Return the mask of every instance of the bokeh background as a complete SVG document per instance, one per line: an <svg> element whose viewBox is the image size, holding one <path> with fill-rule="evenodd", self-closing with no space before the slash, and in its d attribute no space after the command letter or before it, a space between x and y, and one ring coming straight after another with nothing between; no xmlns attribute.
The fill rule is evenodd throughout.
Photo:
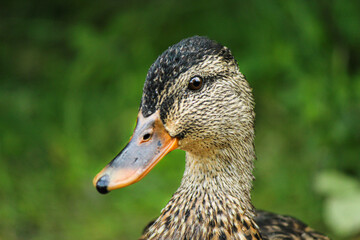
<svg viewBox="0 0 360 240"><path fill-rule="evenodd" d="M256 102L256 144L257 156L253 197L253 203L258 208L295 216L335 239L360 239L360 147L360 1L195 1L191 0L119 1L37 1L14 0L1 2L0 15L0 226L0 240L103 239L135 239L139 237L144 226L158 215L180 183L184 165L184 152L173 151L142 181L132 186L104 195L98 194L92 185L92 177L124 147L133 130L146 73L153 61L169 46L189 36L205 35L229 47L254 90Z"/></svg>

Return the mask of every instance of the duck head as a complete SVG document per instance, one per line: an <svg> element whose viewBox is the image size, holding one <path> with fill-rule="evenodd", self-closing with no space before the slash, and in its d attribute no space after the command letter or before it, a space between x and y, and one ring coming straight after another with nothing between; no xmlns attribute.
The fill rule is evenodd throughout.
<svg viewBox="0 0 360 240"><path fill-rule="evenodd" d="M237 63L229 49L205 37L195 36L181 41L170 47L156 59L150 68L146 78L135 130L129 143L94 179L94 184L100 193L106 193L111 190L127 186L140 180L168 153L173 150L179 148L194 156L203 156L203 159L209 159L207 155L215 155L223 149L241 148L240 151L244 151L248 148L252 149L254 134L254 106L251 90L244 76L240 73Z"/></svg>

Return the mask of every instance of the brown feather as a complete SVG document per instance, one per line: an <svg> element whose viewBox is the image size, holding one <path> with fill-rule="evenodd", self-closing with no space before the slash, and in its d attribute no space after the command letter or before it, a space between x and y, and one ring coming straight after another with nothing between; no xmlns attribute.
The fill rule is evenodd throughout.
<svg viewBox="0 0 360 240"><path fill-rule="evenodd" d="M165 128L171 136L179 138L179 148L186 151L186 167L180 187L162 211L159 217L145 228L143 236L139 239L214 239L223 240L250 239L254 240L265 239L329 239L293 218L255 210L251 203L250 193L252 188L254 162L255 158L254 141L254 124L255 116L252 90L238 66L229 49L215 42L203 37L192 37L172 46L161 55L150 68L145 85L140 109L145 117L159 110ZM202 78L205 85L197 91L188 90L189 80L195 76Z"/></svg>

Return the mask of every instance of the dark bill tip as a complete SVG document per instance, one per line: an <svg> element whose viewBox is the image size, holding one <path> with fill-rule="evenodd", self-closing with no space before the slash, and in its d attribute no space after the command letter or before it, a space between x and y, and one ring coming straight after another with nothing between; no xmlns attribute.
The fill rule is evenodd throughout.
<svg viewBox="0 0 360 240"><path fill-rule="evenodd" d="M178 139L171 136L165 128L160 117L159 111L145 118L139 113L136 127L130 141L122 151L101 171L93 178L93 183L99 193L103 194L116 189L125 187L135 183L142 179L166 154L178 147Z"/></svg>
<svg viewBox="0 0 360 240"><path fill-rule="evenodd" d="M97 181L96 186L97 191L102 194L105 194L109 192L107 188L108 188L109 182L109 175L107 174L103 176Z"/></svg>

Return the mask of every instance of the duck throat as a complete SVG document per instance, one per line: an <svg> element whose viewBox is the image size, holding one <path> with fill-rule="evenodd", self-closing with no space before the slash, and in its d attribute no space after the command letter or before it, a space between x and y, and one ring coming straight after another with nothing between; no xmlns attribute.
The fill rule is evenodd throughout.
<svg viewBox="0 0 360 240"><path fill-rule="evenodd" d="M250 193L252 185L253 175L252 175L254 152L252 147L252 151L236 151L232 149L222 149L210 154L202 155L187 153L186 160L186 167L180 187L163 210L159 218L147 230L141 239L261 239L257 226L253 219L254 215L254 210L251 202Z"/></svg>
<svg viewBox="0 0 360 240"><path fill-rule="evenodd" d="M195 155L188 152L186 156L186 167L179 191L183 189L190 192L199 191L199 189L204 192L215 197L219 195L226 197L232 197L239 201L239 206L247 215L251 216L253 211L253 207L251 203L251 196L252 182L254 178L252 171L254 167L253 163L255 156L252 146L251 148L240 148L242 149L225 148L206 153L206 155Z"/></svg>

